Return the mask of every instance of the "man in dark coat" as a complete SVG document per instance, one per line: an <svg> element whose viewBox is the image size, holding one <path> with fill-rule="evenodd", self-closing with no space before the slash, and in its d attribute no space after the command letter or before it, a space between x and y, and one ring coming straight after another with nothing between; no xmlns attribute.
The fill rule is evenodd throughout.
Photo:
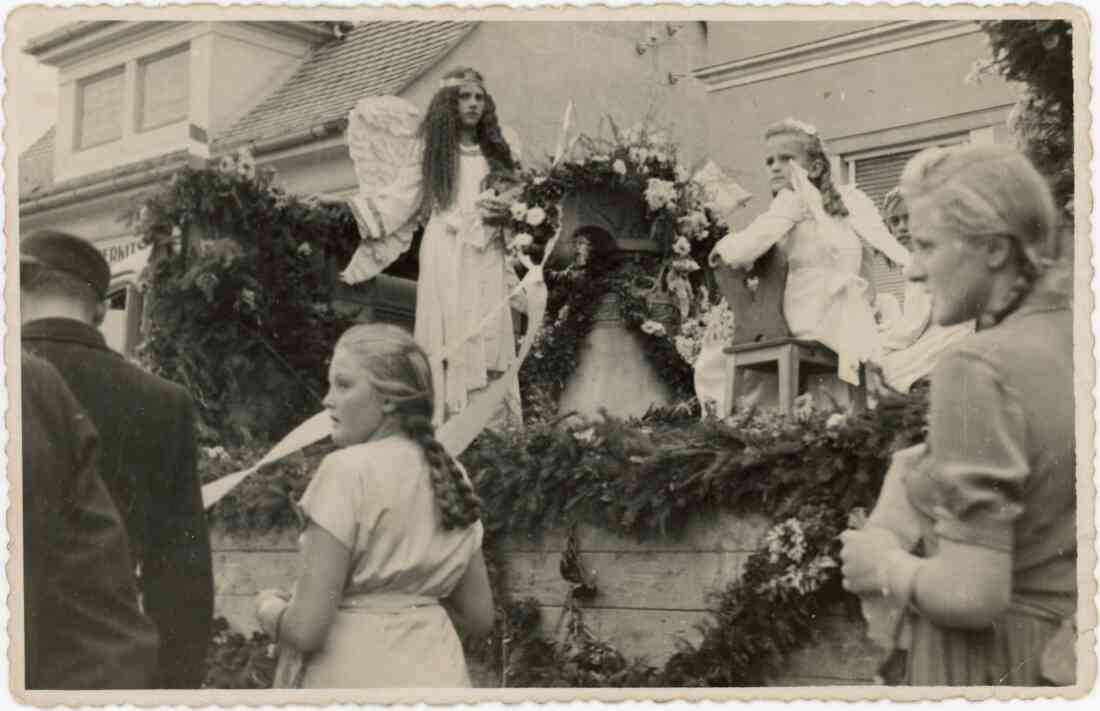
<svg viewBox="0 0 1100 711"><path fill-rule="evenodd" d="M193 401L183 388L140 369L109 348L98 328L106 312L105 298L110 278L109 264L91 243L67 233L43 232L21 241L22 345L45 358L57 368L91 418L100 436L99 472L123 517L145 609L160 635L159 672L153 683L156 688L196 688L201 684L213 613L213 586L209 540L197 474Z"/></svg>
<svg viewBox="0 0 1100 711"><path fill-rule="evenodd" d="M145 688L156 672L157 633L149 619L140 610L122 518L96 471L97 437L95 429L58 372L46 361L24 352L22 359L22 435L24 642L25 685L27 689L110 689Z"/></svg>

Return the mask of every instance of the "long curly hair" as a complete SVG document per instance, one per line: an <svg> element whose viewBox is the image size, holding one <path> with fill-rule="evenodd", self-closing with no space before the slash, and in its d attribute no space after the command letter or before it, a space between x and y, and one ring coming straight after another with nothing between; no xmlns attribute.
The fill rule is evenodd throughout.
<svg viewBox="0 0 1100 711"><path fill-rule="evenodd" d="M822 195L824 209L827 214L840 218L847 217L849 212L832 180L830 162L826 153L824 143L813 126L789 117L773 124L765 130L765 140L780 135L789 135L797 137L804 147L811 162L819 161L823 170L816 176L811 176L810 180Z"/></svg>
<svg viewBox="0 0 1100 711"><path fill-rule="evenodd" d="M1010 146L958 146L926 149L912 158L905 166L900 181L900 192L912 210L918 203L923 210L933 210L938 224L965 239L979 240L995 234L1008 237L1013 245L1017 264L1017 275L1006 302L979 317L977 326L982 329L994 326L1019 307L1045 271L1061 257L1057 231L1057 210L1048 184L1025 156Z"/></svg>
<svg viewBox="0 0 1100 711"><path fill-rule="evenodd" d="M463 470L436 438L432 421L434 397L434 387L427 355L406 330L391 324L373 323L353 326L343 333L336 345L337 350L344 349L355 357L364 370L370 383L395 406L394 416L401 431L421 447L431 471L431 481L436 501L440 507L443 529L466 528L480 518L481 501Z"/></svg>
<svg viewBox="0 0 1100 711"><path fill-rule="evenodd" d="M456 191L459 154L460 122L458 110L458 99L461 86L441 87L433 97L417 132L423 141L422 172L424 189L420 209L423 219L429 217L434 209L445 209L452 205ZM516 165L511 150L501 131L494 101L486 90L484 112L477 127L477 142L490 167L490 172L507 174L515 171ZM473 68L459 67L447 72L442 79L457 79L473 76L483 83L483 76Z"/></svg>

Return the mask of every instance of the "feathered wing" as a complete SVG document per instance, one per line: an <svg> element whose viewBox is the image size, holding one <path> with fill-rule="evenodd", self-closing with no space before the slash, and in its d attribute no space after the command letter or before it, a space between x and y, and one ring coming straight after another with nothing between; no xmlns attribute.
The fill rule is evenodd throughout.
<svg viewBox="0 0 1100 711"><path fill-rule="evenodd" d="M416 136L421 114L416 106L404 99L395 96L365 97L350 111L347 133L349 152L353 162L359 185L358 196L372 196L394 185L404 170L417 163L419 142ZM353 284L371 279L395 261L411 244L416 222L411 220L379 235L367 229L360 218L361 241L348 266L340 276L346 283Z"/></svg>

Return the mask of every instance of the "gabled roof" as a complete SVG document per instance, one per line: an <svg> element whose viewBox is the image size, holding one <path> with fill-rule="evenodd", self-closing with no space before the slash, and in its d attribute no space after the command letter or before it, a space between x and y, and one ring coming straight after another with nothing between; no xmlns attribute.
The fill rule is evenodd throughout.
<svg viewBox="0 0 1100 711"><path fill-rule="evenodd" d="M215 153L246 142L275 138L307 129L330 121L345 119L358 100L366 96L398 94L418 77L437 63L477 25L473 22L436 22L390 21L358 24L344 37L315 48L289 80L222 135L215 138L212 148Z"/></svg>
<svg viewBox="0 0 1100 711"><path fill-rule="evenodd" d="M344 119L359 99L372 95L398 94L438 62L476 27L477 22L369 22L356 25L342 38L330 40L312 50L291 78L226 131L213 137L212 152L217 153L249 142L282 137L329 122ZM54 185L53 162L55 127L51 129L19 157L20 200L24 201L68 187L70 180Z"/></svg>

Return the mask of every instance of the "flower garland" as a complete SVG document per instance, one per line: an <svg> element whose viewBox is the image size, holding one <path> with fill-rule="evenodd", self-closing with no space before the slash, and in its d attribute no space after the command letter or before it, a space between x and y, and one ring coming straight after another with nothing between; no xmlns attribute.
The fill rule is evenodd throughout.
<svg viewBox="0 0 1100 711"><path fill-rule="evenodd" d="M729 232L725 217L750 197L711 163L693 176L680 161L677 147L664 133L641 123L623 131L610 119L611 138L580 137L577 142L580 156L546 169L525 171L517 180L489 181L485 194L511 203L509 214L500 224L513 234L507 246L513 264L542 259L548 243L560 228L563 201L567 196L608 189L629 191L644 198L646 223L657 252L656 257L638 257L626 274L617 273L610 261L588 264L589 246L583 242L575 248L576 259L556 275L548 275L553 300L554 282L568 283L575 296L551 305L538 358L544 358L553 347L569 351L560 358L561 368L533 387L556 391L575 365L570 339L584 339L597 301L591 296L611 290L618 294L624 322L644 335L647 355L658 371L681 397L692 397L691 368L698 349L698 323L717 302L705 287L705 274L701 268L717 241ZM675 305L682 327L662 321L644 294L666 294ZM576 288L591 281L601 282L601 287ZM567 318L572 327L562 328Z"/></svg>

